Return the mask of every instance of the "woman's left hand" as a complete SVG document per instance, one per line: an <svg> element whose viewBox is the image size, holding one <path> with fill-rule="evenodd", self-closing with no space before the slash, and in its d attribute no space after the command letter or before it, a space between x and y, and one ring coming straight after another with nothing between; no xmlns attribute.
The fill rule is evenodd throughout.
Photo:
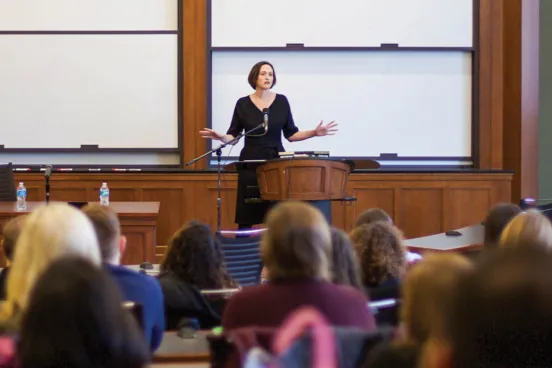
<svg viewBox="0 0 552 368"><path fill-rule="evenodd" d="M321 121L315 129L316 136L320 136L333 135L339 130L335 128L338 124L333 121L325 125L323 125L323 121Z"/></svg>

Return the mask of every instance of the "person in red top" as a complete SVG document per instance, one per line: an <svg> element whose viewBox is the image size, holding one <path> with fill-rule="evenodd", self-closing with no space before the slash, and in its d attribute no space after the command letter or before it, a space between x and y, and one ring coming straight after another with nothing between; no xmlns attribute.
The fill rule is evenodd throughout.
<svg viewBox="0 0 552 368"><path fill-rule="evenodd" d="M268 271L269 283L246 288L236 294L229 300L223 315L222 325L225 331L246 326L275 327L280 326L289 313L301 306L312 306L318 309L334 326L357 327L369 330L376 330L375 320L367 305L367 300L363 293L353 287L336 285L331 282L331 233L330 228L321 212L307 203L288 201L279 203L268 214L266 224L268 229L265 233L262 244L262 258Z"/></svg>

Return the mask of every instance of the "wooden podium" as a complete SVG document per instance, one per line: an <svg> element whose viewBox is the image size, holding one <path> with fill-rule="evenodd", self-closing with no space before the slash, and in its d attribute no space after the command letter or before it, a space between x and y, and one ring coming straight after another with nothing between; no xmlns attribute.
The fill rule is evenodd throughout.
<svg viewBox="0 0 552 368"><path fill-rule="evenodd" d="M346 197L346 191L349 173L353 170L354 166L351 161L343 160L334 160L327 158L283 158L267 161L257 166L256 170L260 195L262 200L267 201L300 200L307 201L322 211L331 224L331 200L351 200Z"/></svg>

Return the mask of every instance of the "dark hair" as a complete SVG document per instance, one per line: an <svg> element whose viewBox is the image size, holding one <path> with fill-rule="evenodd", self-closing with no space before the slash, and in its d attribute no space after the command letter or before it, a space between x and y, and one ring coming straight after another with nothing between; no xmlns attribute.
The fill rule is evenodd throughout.
<svg viewBox="0 0 552 368"><path fill-rule="evenodd" d="M103 261L110 261L119 251L119 239L121 234L119 218L116 212L109 207L98 205L100 204L92 204L84 207L82 210L90 220L94 228L99 244L101 256Z"/></svg>
<svg viewBox="0 0 552 368"><path fill-rule="evenodd" d="M484 240L484 245L487 247L497 247L502 233L507 224L517 215L522 212L521 208L517 205L510 203L499 203L491 208L484 222L485 233Z"/></svg>
<svg viewBox="0 0 552 368"><path fill-rule="evenodd" d="M396 227L388 222L379 221L368 225L362 225L354 229L350 235L357 252L361 266L363 277L363 285L369 287L376 287L387 281L401 279L405 272L407 265L405 255L406 250L403 244L403 240L402 235Z"/></svg>
<svg viewBox="0 0 552 368"><path fill-rule="evenodd" d="M144 366L150 359L149 349L142 333L130 313L123 309L123 301L116 284L105 272L81 258L61 258L53 263L38 280L31 294L29 303L21 322L21 339L18 346L18 353L22 368L38 367L49 368L65 367L70 368L115 367L138 368Z"/></svg>
<svg viewBox="0 0 552 368"><path fill-rule="evenodd" d="M255 90L257 86L257 82L262 66L267 65L268 65L272 68L273 74L273 82L271 86L271 88L276 85L276 81L277 81L275 69L271 63L267 61L260 61L254 65L250 71L248 78L248 82L250 86Z"/></svg>
<svg viewBox="0 0 552 368"><path fill-rule="evenodd" d="M363 225L368 225L377 221L383 221L387 222L392 223L391 217L383 210L379 208L370 208L362 213L357 219L355 223L355 227Z"/></svg>
<svg viewBox="0 0 552 368"><path fill-rule="evenodd" d="M161 265L161 270L171 272L176 276L182 280L201 289L218 289L232 287L236 285L228 275L225 263L222 254L220 241L216 237L212 230L206 225L198 221L192 221L184 226L174 234L169 243L166 255Z"/></svg>
<svg viewBox="0 0 552 368"><path fill-rule="evenodd" d="M474 272L460 280L453 298L451 313L447 314L445 336L452 345L452 366L457 367L552 367L552 355L549 350L552 343L552 255L547 251L532 247L521 247L516 249L498 249L483 256Z"/></svg>
<svg viewBox="0 0 552 368"><path fill-rule="evenodd" d="M334 284L348 285L356 288L364 292L364 288L362 286L360 268L357 256L351 241L347 234L341 230L332 227L332 280Z"/></svg>
<svg viewBox="0 0 552 368"><path fill-rule="evenodd" d="M11 219L5 224L2 230L3 239L2 244L3 252L7 259L11 261L13 257L15 246L21 232L24 222L28 215L21 215L23 216L18 216Z"/></svg>

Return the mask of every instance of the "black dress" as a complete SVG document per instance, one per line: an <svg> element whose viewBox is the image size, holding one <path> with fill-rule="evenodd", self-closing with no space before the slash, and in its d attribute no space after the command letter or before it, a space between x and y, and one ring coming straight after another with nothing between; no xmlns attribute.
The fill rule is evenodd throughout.
<svg viewBox="0 0 552 368"><path fill-rule="evenodd" d="M299 130L295 125L288 100L284 95L276 94L275 100L269 107L269 122L266 134L263 129L254 132L252 136L245 137L244 145L238 160L250 160L273 159L278 157L278 152L284 151L282 143L282 133L287 140ZM257 187L257 180L255 168L238 170L238 184L235 223L245 225L261 224L269 207L269 203L246 203L245 199L252 196L250 192L251 187ZM251 97L247 96L239 99L236 104L230 128L226 133L235 137L244 131L251 130L263 122L263 112L252 102Z"/></svg>

